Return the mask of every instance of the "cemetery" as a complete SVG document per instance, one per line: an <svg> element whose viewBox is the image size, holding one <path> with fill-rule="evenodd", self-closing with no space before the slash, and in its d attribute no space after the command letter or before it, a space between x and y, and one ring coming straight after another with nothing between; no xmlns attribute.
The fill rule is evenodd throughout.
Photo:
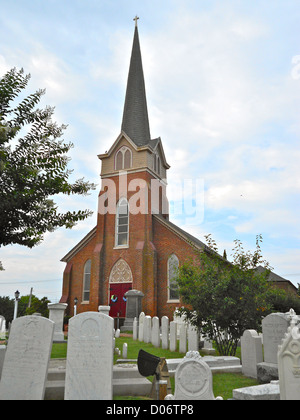
<svg viewBox="0 0 300 420"><path fill-rule="evenodd" d="M107 307L99 307L99 312L87 312L76 315L70 319L67 336L63 331L63 316L66 304L49 304L49 319L36 314L17 318L10 325L8 338L4 316L0 317L1 344L0 349L0 400L107 400L129 398L173 401L178 400L300 400L300 343L299 316L291 309L289 313L273 313L262 319L262 335L253 330L246 330L240 340L240 357L218 356L210 343L201 336L197 330L184 322L175 313L173 320L148 316L142 312L132 321L132 331L123 332L114 329L113 319L107 313ZM226 375L236 378L237 385L242 377L244 385L231 389L230 395L223 395L222 384ZM214 382L219 382L219 388Z"/></svg>

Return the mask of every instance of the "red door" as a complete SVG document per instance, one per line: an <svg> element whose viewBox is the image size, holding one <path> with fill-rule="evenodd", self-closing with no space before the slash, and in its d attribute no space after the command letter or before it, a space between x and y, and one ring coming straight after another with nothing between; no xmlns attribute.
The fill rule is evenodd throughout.
<svg viewBox="0 0 300 420"><path fill-rule="evenodd" d="M124 317L125 319L126 313L126 300L125 296L124 296L126 292L132 289L132 283L111 283L110 286L110 300L109 304L111 308L110 311L109 315L112 317Z"/></svg>

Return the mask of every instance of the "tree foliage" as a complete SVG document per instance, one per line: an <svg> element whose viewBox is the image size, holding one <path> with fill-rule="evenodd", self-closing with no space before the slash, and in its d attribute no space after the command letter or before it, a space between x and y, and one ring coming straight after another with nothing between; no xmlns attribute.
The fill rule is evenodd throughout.
<svg viewBox="0 0 300 420"><path fill-rule="evenodd" d="M85 220L92 212L87 210L60 212L52 197L58 194L86 194L96 186L81 179L77 180L73 183L68 182L72 171L68 169L69 158L67 154L74 144L64 142L61 137L66 129L66 125L59 125L51 119L55 108L47 107L43 109L36 108L45 92L45 90L39 90L18 101L18 98L26 87L30 79L30 75L25 75L23 70L11 69L0 80L0 180L1 184L0 197L0 246L11 244L18 244L30 247L37 245L43 238L45 233L59 227L71 228L80 220Z"/></svg>
<svg viewBox="0 0 300 420"><path fill-rule="evenodd" d="M267 280L270 270L269 264L262 257L260 245L262 238L258 236L256 242L256 249L253 253L244 251L242 243L237 240L233 252L233 263L228 262L217 253L217 246L209 234L206 239L208 246L207 250L199 253L197 265L193 262L187 262L180 267L178 273L178 281L181 297L184 304L189 306L180 309L181 314L184 314L191 324L197 326L206 337L215 341L218 351L223 355L234 355L240 338L246 329L252 329L261 330L261 319L272 311L271 297L274 292ZM257 273L256 268L261 264L267 269L262 273Z"/></svg>

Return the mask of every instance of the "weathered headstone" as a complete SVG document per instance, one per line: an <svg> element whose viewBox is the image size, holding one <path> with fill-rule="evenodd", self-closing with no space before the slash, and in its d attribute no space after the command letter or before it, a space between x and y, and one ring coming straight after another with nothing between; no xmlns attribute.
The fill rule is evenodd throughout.
<svg viewBox="0 0 300 420"><path fill-rule="evenodd" d="M3 367L0 385L0 400L44 400L45 387L52 345L54 329L54 322L44 317L28 316L24 316L14 320L11 325L10 334Z"/></svg>
<svg viewBox="0 0 300 420"><path fill-rule="evenodd" d="M278 347L281 343L284 336L287 331L289 324L288 316L283 313L272 313L264 318L262 322L263 341L264 351L264 362L257 364L257 378L260 383L268 383L274 380L278 380L278 368L277 357Z"/></svg>
<svg viewBox="0 0 300 420"><path fill-rule="evenodd" d="M48 304L49 314L49 319L55 323L55 325L53 339L54 342L64 342L63 324L64 316L65 311L68 305L65 303L50 303Z"/></svg>
<svg viewBox="0 0 300 420"><path fill-rule="evenodd" d="M272 313L263 319L262 324L263 339L264 349L264 362L270 363L277 364L277 360L278 346L281 345L282 341L289 326L289 320L287 315L283 313Z"/></svg>
<svg viewBox="0 0 300 420"><path fill-rule="evenodd" d="M169 345L169 319L167 316L163 316L161 321L162 329L162 349L168 349Z"/></svg>
<svg viewBox="0 0 300 420"><path fill-rule="evenodd" d="M0 339L5 339L6 335L6 321L4 317L5 316L0 315Z"/></svg>
<svg viewBox="0 0 300 420"><path fill-rule="evenodd" d="M199 340L200 340L198 328L191 325L188 325L188 333L187 331L188 339L188 351L198 351L199 349Z"/></svg>
<svg viewBox="0 0 300 420"><path fill-rule="evenodd" d="M128 345L129 344L125 343L123 345L122 351L122 355L123 359L127 359L128 351Z"/></svg>
<svg viewBox="0 0 300 420"><path fill-rule="evenodd" d="M280 400L300 400L300 327L299 323L300 319L292 309L290 312L291 323L287 333L284 338L282 343L279 347L278 356L279 381L280 383Z"/></svg>
<svg viewBox="0 0 300 420"><path fill-rule="evenodd" d="M215 400L212 387L213 382L211 369L202 359L197 351L189 351L178 366L175 373L175 393L173 398L167 395L166 399L185 400ZM218 399L222 399L219 396Z"/></svg>
<svg viewBox="0 0 300 420"><path fill-rule="evenodd" d="M257 378L257 364L263 362L262 343L262 339L255 330L246 330L241 338L241 347L242 369L242 373L246 376L253 378Z"/></svg>
<svg viewBox="0 0 300 420"><path fill-rule="evenodd" d="M133 339L135 342L138 338L138 322L136 317L135 316L133 323Z"/></svg>
<svg viewBox="0 0 300 420"><path fill-rule="evenodd" d="M151 342L155 347L159 348L160 346L160 333L159 318L157 317L153 317L152 320L152 329L151 338Z"/></svg>
<svg viewBox="0 0 300 420"><path fill-rule="evenodd" d="M101 313L93 312L84 312L70 319L69 323L66 373L65 388L65 400L112 400L112 395L113 355L113 334L114 322L113 318Z"/></svg>
<svg viewBox="0 0 300 420"><path fill-rule="evenodd" d="M142 340L146 343L150 343L151 342L151 338L152 322L151 316L145 316L144 323L144 340Z"/></svg>
<svg viewBox="0 0 300 420"><path fill-rule="evenodd" d="M139 316L138 334L138 340L141 342L143 342L144 338L144 325L145 313L143 312L141 312Z"/></svg>
<svg viewBox="0 0 300 420"><path fill-rule="evenodd" d="M177 347L177 323L173 321L171 321L170 324L170 344L169 348L171 352L172 351L175 352Z"/></svg>
<svg viewBox="0 0 300 420"><path fill-rule="evenodd" d="M186 324L181 324L180 327L179 348L179 352L185 354L187 351L187 329Z"/></svg>

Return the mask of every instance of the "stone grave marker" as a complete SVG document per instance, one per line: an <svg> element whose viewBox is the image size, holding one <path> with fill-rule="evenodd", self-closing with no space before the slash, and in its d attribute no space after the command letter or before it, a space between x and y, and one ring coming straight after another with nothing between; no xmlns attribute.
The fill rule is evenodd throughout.
<svg viewBox="0 0 300 420"><path fill-rule="evenodd" d="M300 319L293 310L290 311L291 323L287 333L284 338L282 343L279 347L278 356L279 381L280 383L280 400L300 400L300 327L299 323Z"/></svg>
<svg viewBox="0 0 300 420"><path fill-rule="evenodd" d="M170 395L166 397L167 400L171 399L180 400L215 400L212 387L213 383L212 374L211 370L207 364L202 359L198 351L189 351L178 366L175 373L175 392L174 396ZM222 399L220 396L216 399Z"/></svg>
<svg viewBox="0 0 300 420"><path fill-rule="evenodd" d="M171 321L170 324L170 345L169 347L170 351L176 351L177 343L177 324L175 321Z"/></svg>
<svg viewBox="0 0 300 420"><path fill-rule="evenodd" d="M65 388L65 400L112 400L113 350L113 337L114 319L102 313L92 312L84 312L70 319L69 323L66 373Z"/></svg>
<svg viewBox="0 0 300 420"><path fill-rule="evenodd" d="M288 315L281 313L272 313L263 319L262 324L263 339L264 353L264 362L257 364L257 378L260 383L268 383L273 380L278 380L278 366L277 359L278 347L281 343L289 326L289 322Z"/></svg>
<svg viewBox="0 0 300 420"><path fill-rule="evenodd" d="M144 325L145 313L143 312L141 312L139 316L138 334L138 340L141 342L143 342L144 338Z"/></svg>
<svg viewBox="0 0 300 420"><path fill-rule="evenodd" d="M54 330L53 341L58 343L61 342L65 342L64 337L63 328L64 314L66 309L68 305L65 303L50 303L48 304L49 314L49 319L53 321L55 324Z"/></svg>
<svg viewBox="0 0 300 420"><path fill-rule="evenodd" d="M264 362L270 363L277 364L277 360L278 346L281 345L282 341L289 326L289 320L287 315L283 313L272 313L263 319L262 324L263 339L264 349Z"/></svg>
<svg viewBox="0 0 300 420"><path fill-rule="evenodd" d="M161 321L162 327L162 349L168 349L169 345L169 319L167 316L163 316Z"/></svg>
<svg viewBox="0 0 300 420"><path fill-rule="evenodd" d="M179 347L179 352L185 354L187 351L187 329L186 324L181 324L180 326L180 330Z"/></svg>
<svg viewBox="0 0 300 420"><path fill-rule="evenodd" d="M153 317L152 320L152 329L151 342L155 347L159 348L160 346L160 331L159 318L157 317Z"/></svg>
<svg viewBox="0 0 300 420"><path fill-rule="evenodd" d="M136 317L135 316L133 323L133 340L136 341L137 341L138 337L138 322Z"/></svg>
<svg viewBox="0 0 300 420"><path fill-rule="evenodd" d="M45 387L52 345L54 330L54 322L46 318L31 315L17 318L12 322L10 332L2 373L0 385L0 400L44 400Z"/></svg>
<svg viewBox="0 0 300 420"><path fill-rule="evenodd" d="M255 330L246 330L241 338L241 347L242 369L242 373L246 376L253 378L257 378L257 364L263 362L262 343L262 339Z"/></svg>
<svg viewBox="0 0 300 420"><path fill-rule="evenodd" d="M188 327L187 331L188 339L188 351L198 351L199 349L199 342L200 340L198 328L193 326L189 324Z"/></svg>
<svg viewBox="0 0 300 420"><path fill-rule="evenodd" d="M151 336L152 324L152 320L151 316L145 316L144 323L144 340L142 340L146 343L150 343L151 341Z"/></svg>

